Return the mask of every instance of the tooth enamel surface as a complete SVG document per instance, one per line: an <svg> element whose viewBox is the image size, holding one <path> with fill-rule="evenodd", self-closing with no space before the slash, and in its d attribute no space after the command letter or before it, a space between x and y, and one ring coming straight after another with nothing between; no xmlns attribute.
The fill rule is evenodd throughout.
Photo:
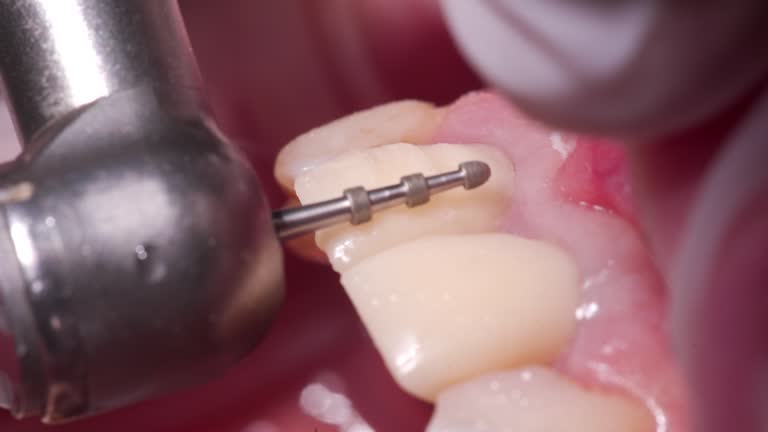
<svg viewBox="0 0 768 432"><path fill-rule="evenodd" d="M454 387L439 396L435 412L426 432L469 432L492 431L540 432L652 432L656 430L655 422L649 411L640 404L624 397L589 391L549 369L536 367L522 370L491 374Z"/></svg>
<svg viewBox="0 0 768 432"><path fill-rule="evenodd" d="M312 130L296 138L283 149L277 159L275 173L278 180L284 187L290 188L295 178L303 172L341 153L355 149L360 149L398 142L422 142L429 133L443 111L430 104L417 101L400 101L387 104L353 114Z"/></svg>
<svg viewBox="0 0 768 432"><path fill-rule="evenodd" d="M438 144L420 146L400 143L347 152L300 175L295 182L295 192L303 204L339 197L344 189L354 186L363 186L370 189L398 183L402 176L415 173L430 175L456 170L461 162L480 159L490 165L492 173L487 183L469 191L459 188L434 195L428 205L412 208L401 206L375 213L371 222L356 226L346 225L322 230L315 235L318 246L325 251L335 269L341 271L367 257L408 240L435 234L480 233L496 231L513 187L514 174L512 165L497 149L480 145Z"/></svg>
<svg viewBox="0 0 768 432"><path fill-rule="evenodd" d="M552 361L564 347L575 326L574 311L580 302L579 274L569 255L551 245L506 234L475 234L426 237L388 249L359 263L342 273L342 282L393 376L405 390L425 400L434 400L438 393L452 385L490 371Z"/></svg>

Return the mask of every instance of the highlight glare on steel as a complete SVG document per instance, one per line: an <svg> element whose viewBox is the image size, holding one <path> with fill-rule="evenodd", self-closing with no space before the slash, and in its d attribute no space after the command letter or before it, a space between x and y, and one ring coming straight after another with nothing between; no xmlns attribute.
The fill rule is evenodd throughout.
<svg viewBox="0 0 768 432"><path fill-rule="evenodd" d="M272 213L272 221L278 236L283 239L295 237L337 224L348 223L355 225L371 221L374 212L403 204L409 207L415 207L429 202L431 195L461 186L468 190L475 188L485 183L491 175L490 167L486 163L479 161L468 161L460 164L458 170L426 177L419 173L402 177L400 183L368 191L362 187L347 188L341 197L334 199L298 207L279 210Z"/></svg>

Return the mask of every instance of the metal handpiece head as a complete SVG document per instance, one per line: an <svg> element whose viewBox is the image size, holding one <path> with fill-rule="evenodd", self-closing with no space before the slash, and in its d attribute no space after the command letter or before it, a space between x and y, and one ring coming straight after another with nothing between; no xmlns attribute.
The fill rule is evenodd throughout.
<svg viewBox="0 0 768 432"><path fill-rule="evenodd" d="M283 297L282 251L270 219L271 211L254 170L211 123L177 1L78 0L74 1L0 0L0 80L24 150L15 164L0 171L0 405L17 417L41 416L48 423L61 422L106 411L197 384L223 372L248 354L269 328Z"/></svg>
<svg viewBox="0 0 768 432"><path fill-rule="evenodd" d="M283 298L282 250L270 222L270 210L254 172L220 136L203 123L169 114L154 102L151 88L120 93L95 103L66 126L37 158L0 180L0 189L27 183L34 190L17 201L0 204L0 316L6 317L7 325L0 324L0 388L12 388L12 398L4 403L17 417L42 416L45 421L55 423L108 410L199 383L226 370L249 352L265 333ZM3 361L14 362L18 358L19 368L3 377ZM12 338L17 349L3 352L2 338Z"/></svg>
<svg viewBox="0 0 768 432"><path fill-rule="evenodd" d="M317 203L273 212L272 219L278 236L283 239L294 237L337 224L350 223L354 225L365 223L371 220L375 212L388 208L404 204L408 207L415 207L429 202L432 194L462 186L467 190L479 187L490 178L491 170L488 164L480 161L468 161L460 164L458 170L439 174L427 177L420 173L404 176L398 184L375 189L369 191L360 186L346 189L341 197Z"/></svg>

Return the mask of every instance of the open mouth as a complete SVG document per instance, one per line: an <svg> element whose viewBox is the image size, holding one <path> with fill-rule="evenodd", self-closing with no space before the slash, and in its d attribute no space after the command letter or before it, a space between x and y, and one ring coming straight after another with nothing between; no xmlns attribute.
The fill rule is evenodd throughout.
<svg viewBox="0 0 768 432"><path fill-rule="evenodd" d="M410 172L438 173L471 159L486 161L494 170L490 182L473 191L456 190L437 196L423 209L388 209L363 226L330 228L317 233L317 248L309 237L288 244L288 302L271 336L241 365L225 378L178 398L155 401L122 412L63 427L79 430L235 430L239 431L368 430L512 430L687 431L682 386L663 331L665 291L642 238L634 226L623 153L614 145L545 128L525 118L503 99L489 92L470 93L445 108L409 101L389 104L348 117L301 135L283 150L275 168L279 183L305 203L324 199L351 185L383 186ZM14 430L37 430L38 425L22 422Z"/></svg>
<svg viewBox="0 0 768 432"><path fill-rule="evenodd" d="M346 118L299 137L282 152L275 171L286 192L307 203L336 195L347 186L384 186L413 171L429 174L456 168L460 161L475 159L487 161L493 168L492 180L479 190L449 192L422 209L386 211L365 226L329 229L319 234L316 243L309 237L290 243L287 254L288 299L272 333L252 355L226 376L206 386L114 413L56 428L63 431L331 431L478 431L487 430L662 431L683 432L688 430L682 384L663 330L666 292L643 239L636 228L623 155L619 146L538 126L494 93L471 93L442 108L419 102L397 102ZM271 168L275 152L249 152L259 168ZM43 427L33 421L16 423L0 422L12 431L39 431Z"/></svg>

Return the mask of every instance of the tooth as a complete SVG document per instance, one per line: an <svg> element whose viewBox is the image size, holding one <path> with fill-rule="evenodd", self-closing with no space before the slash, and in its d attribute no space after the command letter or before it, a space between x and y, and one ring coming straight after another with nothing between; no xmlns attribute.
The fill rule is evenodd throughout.
<svg viewBox="0 0 768 432"><path fill-rule="evenodd" d="M342 276L342 281L392 374L403 388L422 399L431 400L443 389L452 384L492 370L554 360L565 345L575 325L574 312L579 303L579 274L570 257L556 246L503 234L494 234L511 197L514 169L504 155L494 148L478 145L441 144L422 146L407 144L392 144L347 152L306 171L296 179L295 190L302 204L337 197L342 188L357 185L372 188L394 183L403 175L419 171L427 175L454 169L465 160L483 160L491 166L492 176L488 183L473 191L456 190L435 196L429 205L410 209L391 209L379 214L368 224L333 228L319 232L315 238Z"/></svg>
<svg viewBox="0 0 768 432"><path fill-rule="evenodd" d="M353 114L312 130L298 137L288 144L279 154L276 163L275 174L280 184L289 191L294 179L304 171L343 152L399 142L407 142L424 143L431 134L443 111L427 103L415 101L400 101L380 106Z"/></svg>
<svg viewBox="0 0 768 432"><path fill-rule="evenodd" d="M453 235L426 237L388 249L361 262L342 273L342 282L393 377L409 393L426 400L433 400L439 392L454 384L486 372L534 363L552 362L564 347L575 326L574 311L580 302L579 274L570 256L557 247L538 241L498 234Z"/></svg>
<svg viewBox="0 0 768 432"><path fill-rule="evenodd" d="M420 172L429 175L455 170L462 161L479 160L489 163L492 171L491 177L487 183L470 191L458 189L435 195L429 205L413 208L393 208L374 215L372 222L356 226L347 225L319 231L316 236L317 245L325 251L335 269L342 271L357 262L380 251L408 240L429 235L448 233L479 233L496 231L512 190L514 175L513 168L504 155L494 148L478 145L441 144L417 146L410 144L392 144L349 152L307 171L296 179L295 189L300 201L304 204L337 197L344 188L359 185L370 189L397 183L401 176Z"/></svg>
<svg viewBox="0 0 768 432"><path fill-rule="evenodd" d="M439 396L435 412L426 432L534 431L539 432L652 432L656 430L656 423L650 412L639 403L620 396L588 390L565 378L553 370L538 367L514 371L494 373L454 387Z"/></svg>

